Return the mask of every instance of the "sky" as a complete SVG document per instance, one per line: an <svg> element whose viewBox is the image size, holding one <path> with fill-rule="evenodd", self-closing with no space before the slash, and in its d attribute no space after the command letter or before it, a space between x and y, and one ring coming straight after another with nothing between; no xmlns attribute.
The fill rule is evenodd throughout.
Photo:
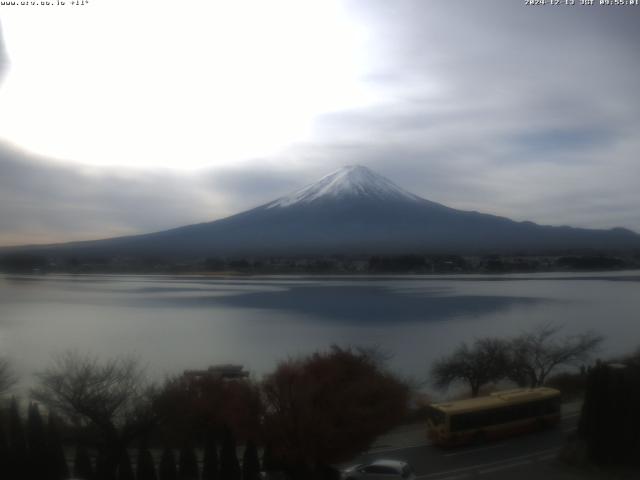
<svg viewBox="0 0 640 480"><path fill-rule="evenodd" d="M626 227L640 232L640 107L639 6L561 5L528 6L517 0L460 0L455 2L415 0L264 0L204 1L90 0L84 5L0 6L0 245L81 240L155 231L224 217L281 197L345 165L364 164L417 195L458 209L475 210L543 224L601 228Z"/></svg>

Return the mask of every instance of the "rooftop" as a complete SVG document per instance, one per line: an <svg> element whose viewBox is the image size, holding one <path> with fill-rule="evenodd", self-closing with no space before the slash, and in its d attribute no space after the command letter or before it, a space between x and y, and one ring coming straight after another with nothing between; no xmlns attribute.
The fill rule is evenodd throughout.
<svg viewBox="0 0 640 480"><path fill-rule="evenodd" d="M495 392L487 396L442 403L430 405L446 413L459 413L490 408L497 408L511 404L521 403L555 397L560 395L559 391L555 389L546 387L538 387L540 388L517 389Z"/></svg>

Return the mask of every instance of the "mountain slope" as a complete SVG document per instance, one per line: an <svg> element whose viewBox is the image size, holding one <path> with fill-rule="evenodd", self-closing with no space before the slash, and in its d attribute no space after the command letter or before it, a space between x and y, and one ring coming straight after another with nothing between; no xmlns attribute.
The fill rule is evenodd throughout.
<svg viewBox="0 0 640 480"><path fill-rule="evenodd" d="M243 255L282 255L415 253L472 253L528 251L535 252L587 249L610 250L640 248L640 236L626 229L598 230L543 226L528 222L515 222L506 218L474 212L456 210L427 200L405 191L387 179L362 166L348 166L324 177L317 182L262 206L219 220L150 234L88 242L82 242L30 249L45 253L67 253L92 255L161 255L187 257L192 256Z"/></svg>

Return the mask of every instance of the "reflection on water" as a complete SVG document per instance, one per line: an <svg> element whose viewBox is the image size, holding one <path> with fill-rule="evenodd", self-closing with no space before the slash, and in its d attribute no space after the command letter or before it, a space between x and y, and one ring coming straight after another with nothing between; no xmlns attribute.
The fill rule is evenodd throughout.
<svg viewBox="0 0 640 480"><path fill-rule="evenodd" d="M11 356L24 378L47 365L53 352L71 348L103 355L135 354L143 360L156 375L225 362L236 362L259 374L269 371L278 360L337 344L368 345L377 344L396 353L391 366L405 374L424 379L430 362L462 341L485 335L514 335L537 323L552 321L564 325L568 334L594 328L608 337L602 354L625 352L640 344L640 327L636 320L640 305L640 274L633 272L622 274L577 274L440 277L273 277L223 278L151 276L0 276L0 353Z"/></svg>
<svg viewBox="0 0 640 480"><path fill-rule="evenodd" d="M335 321L346 324L358 325L365 328L374 324L384 324L391 329L403 322L442 321L462 317L481 317L521 305L537 303L543 299L522 297L466 295L443 295L437 292L422 292L418 295L402 294L381 286L354 286L346 287L326 286L296 286L280 291L250 293L239 296L229 296L213 297L203 296L187 298L181 297L170 297L166 299L167 304L182 308L205 307L223 305L235 308L265 309L296 314L302 319L310 318L314 321Z"/></svg>

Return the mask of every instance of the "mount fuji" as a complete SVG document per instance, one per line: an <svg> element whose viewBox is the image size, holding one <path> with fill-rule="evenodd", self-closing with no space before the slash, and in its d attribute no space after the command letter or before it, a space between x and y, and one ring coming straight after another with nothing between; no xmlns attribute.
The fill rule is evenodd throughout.
<svg viewBox="0 0 640 480"><path fill-rule="evenodd" d="M328 175L314 183L259 207L213 222L191 225L156 233L86 242L78 242L40 247L28 247L29 251L50 254L97 255L161 255L178 257L352 254L452 253L464 254L524 252L535 253L574 250L618 250L640 248L640 235L623 228L601 230L537 225L531 222L517 222L506 218L470 211L457 210L422 198L404 190L386 178L363 166L346 166Z"/></svg>

